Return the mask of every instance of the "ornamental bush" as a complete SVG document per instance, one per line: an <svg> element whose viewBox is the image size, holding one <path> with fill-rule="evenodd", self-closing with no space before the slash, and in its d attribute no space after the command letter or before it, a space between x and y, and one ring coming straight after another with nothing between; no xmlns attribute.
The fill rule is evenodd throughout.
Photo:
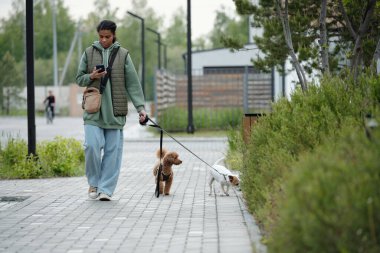
<svg viewBox="0 0 380 253"><path fill-rule="evenodd" d="M379 76L363 75L355 82L348 77L330 77L322 79L320 85L311 85L308 91L304 93L299 90L295 91L290 100L283 99L273 104L272 113L259 118L257 123L251 130L250 142L246 145L242 141L240 129L238 134L229 134L229 146L228 156L241 170L242 190L249 208L255 217L263 232L265 241L272 242L272 234L282 221L280 210L286 212L288 195L288 183L299 171L295 172L294 168L301 159L312 154L322 146L331 146L339 142L346 128L364 135L364 119L367 114L372 114L379 122L380 80ZM314 183L315 177L304 176L298 183L303 187L319 187ZM331 162L341 163L339 157L335 158L330 156ZM313 163L318 166L319 159L314 159ZM358 231L350 230L346 233L354 233ZM237 162L239 156L245 158ZM307 247L300 252L309 251ZM283 250L288 245L282 244ZM378 156L376 164L380 163ZM322 250L318 252L326 252Z"/></svg>
<svg viewBox="0 0 380 253"><path fill-rule="evenodd" d="M17 179L42 178L68 176L79 176L84 175L84 152L82 144L78 141L72 138L57 137L52 141L44 141L37 144L37 156L28 155L28 151L27 144L25 140L9 137L7 143L0 146L0 179Z"/></svg>
<svg viewBox="0 0 380 253"><path fill-rule="evenodd" d="M279 202L279 218L269 242L269 252L293 253L302 252L380 252L380 145L380 128L373 131L371 140L367 137L362 128L356 128L344 127L342 136L335 141L329 141L318 147L315 151L302 156L299 161L293 164L290 175L284 184L284 192L283 197Z"/></svg>

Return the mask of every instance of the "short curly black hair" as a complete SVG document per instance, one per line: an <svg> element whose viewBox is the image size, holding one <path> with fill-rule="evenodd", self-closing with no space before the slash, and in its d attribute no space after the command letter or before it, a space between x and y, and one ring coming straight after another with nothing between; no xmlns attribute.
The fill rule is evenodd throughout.
<svg viewBox="0 0 380 253"><path fill-rule="evenodd" d="M114 21L108 20L102 20L97 27L97 32L99 33L100 30L109 30L111 31L114 36L117 28L117 26ZM115 42L116 38L115 36L113 42Z"/></svg>

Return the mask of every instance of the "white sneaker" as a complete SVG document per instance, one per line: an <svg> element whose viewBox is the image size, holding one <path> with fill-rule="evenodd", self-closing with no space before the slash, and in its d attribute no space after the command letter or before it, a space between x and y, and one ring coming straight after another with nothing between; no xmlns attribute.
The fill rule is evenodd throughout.
<svg viewBox="0 0 380 253"><path fill-rule="evenodd" d="M94 199L96 199L98 197L97 188L92 186L90 186L88 192L88 194L89 198Z"/></svg>
<svg viewBox="0 0 380 253"><path fill-rule="evenodd" d="M106 194L102 193L100 193L99 198L100 201L110 201L111 199L111 197Z"/></svg>

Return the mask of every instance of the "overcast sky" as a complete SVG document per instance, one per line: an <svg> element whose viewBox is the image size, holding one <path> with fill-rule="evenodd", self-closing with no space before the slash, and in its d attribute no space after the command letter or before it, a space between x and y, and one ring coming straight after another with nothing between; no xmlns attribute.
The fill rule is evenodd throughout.
<svg viewBox="0 0 380 253"><path fill-rule="evenodd" d="M215 16L215 11L221 9L222 5L226 7L229 15L235 15L235 8L233 0L191 0L192 24L192 37L195 39L210 32L213 28ZM164 17L165 26L167 26L174 12L181 6L182 6L186 14L187 0L148 0L148 5L156 11L158 15ZM65 5L69 8L71 15L76 19L87 17L87 13L94 9L87 7L93 5L95 0L64 0ZM122 16L127 10L133 12L131 8L131 1L123 0L110 0L112 8L119 7L118 15ZM0 0L0 18L6 17L10 13L12 0Z"/></svg>

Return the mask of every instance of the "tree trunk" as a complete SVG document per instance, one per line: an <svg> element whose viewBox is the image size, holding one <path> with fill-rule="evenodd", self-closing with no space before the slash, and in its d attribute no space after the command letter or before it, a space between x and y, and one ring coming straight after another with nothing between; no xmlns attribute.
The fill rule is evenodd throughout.
<svg viewBox="0 0 380 253"><path fill-rule="evenodd" d="M322 0L321 5L320 24L319 23L320 31L320 39L319 43L321 48L320 54L321 52L321 69L322 73L325 73L329 74L329 56L328 58L329 47L327 39L326 20L327 4L327 0Z"/></svg>
<svg viewBox="0 0 380 253"><path fill-rule="evenodd" d="M355 42L355 45L353 50L352 65L352 70L354 74L354 79L356 80L358 75L358 71L362 64L362 39L365 34L368 30L371 18L373 14L377 0L369 0L361 23L359 28Z"/></svg>
<svg viewBox="0 0 380 253"><path fill-rule="evenodd" d="M356 40L357 35L354 29L353 28L351 23L345 10L342 0L339 0L338 2L340 10L343 16L344 21L345 19L346 26L350 33L354 41L355 40Z"/></svg>
<svg viewBox="0 0 380 253"><path fill-rule="evenodd" d="M377 62L380 58L380 38L379 38L373 57L373 59L371 65L371 69L375 72L376 72L377 64Z"/></svg>
<svg viewBox="0 0 380 253"><path fill-rule="evenodd" d="M4 111L4 99L3 86L1 82L0 83L0 112L3 113Z"/></svg>
<svg viewBox="0 0 380 253"><path fill-rule="evenodd" d="M301 85L302 90L304 93L307 89L307 82L304 70L303 70L302 66L299 62L294 50L294 48L292 42L291 33L289 25L288 14L288 0L285 0L285 3L284 14L282 14L281 4L280 0L276 0L275 5L276 3L276 10L282 24L284 33L285 40L292 60L292 63L296 71L299 80Z"/></svg>
<svg viewBox="0 0 380 253"><path fill-rule="evenodd" d="M9 115L10 113L10 89L8 86L7 91L7 96L6 111L6 115Z"/></svg>

